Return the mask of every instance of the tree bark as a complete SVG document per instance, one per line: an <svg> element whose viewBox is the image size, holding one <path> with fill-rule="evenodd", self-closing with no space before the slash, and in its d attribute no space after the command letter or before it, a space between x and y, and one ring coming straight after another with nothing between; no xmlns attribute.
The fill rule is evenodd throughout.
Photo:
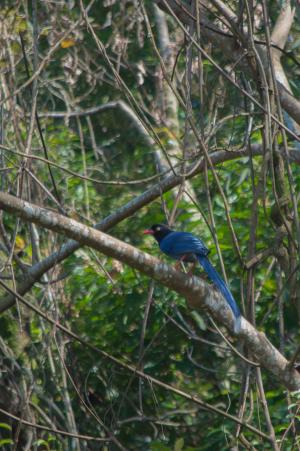
<svg viewBox="0 0 300 451"><path fill-rule="evenodd" d="M232 331L233 327L233 319L231 311L222 296L202 280L197 277L190 277L177 271L161 261L123 242L104 233L58 214L17 198L6 193L0 191L0 208L28 222L33 223L45 228L62 234L77 241L82 245L86 245L111 257L118 259L185 297L190 308L202 310L205 308L215 319ZM263 333L257 330L242 317L242 324L241 331L238 335L245 343L249 350L260 365L268 370L280 382L289 390L300 390L300 375L294 368L290 368L286 359L269 341Z"/></svg>

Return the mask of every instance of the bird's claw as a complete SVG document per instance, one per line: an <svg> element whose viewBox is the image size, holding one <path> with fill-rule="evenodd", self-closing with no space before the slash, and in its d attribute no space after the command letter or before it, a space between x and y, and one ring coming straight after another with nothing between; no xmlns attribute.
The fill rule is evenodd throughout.
<svg viewBox="0 0 300 451"><path fill-rule="evenodd" d="M176 271L179 271L181 267L181 260L179 260L175 263L174 268Z"/></svg>

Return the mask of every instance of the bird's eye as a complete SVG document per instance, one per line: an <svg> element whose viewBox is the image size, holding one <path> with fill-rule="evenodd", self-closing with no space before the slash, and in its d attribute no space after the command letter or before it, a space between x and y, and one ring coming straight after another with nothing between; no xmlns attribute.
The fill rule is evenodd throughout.
<svg viewBox="0 0 300 451"><path fill-rule="evenodd" d="M160 231L161 229L162 228L158 227L157 226L156 231Z"/></svg>

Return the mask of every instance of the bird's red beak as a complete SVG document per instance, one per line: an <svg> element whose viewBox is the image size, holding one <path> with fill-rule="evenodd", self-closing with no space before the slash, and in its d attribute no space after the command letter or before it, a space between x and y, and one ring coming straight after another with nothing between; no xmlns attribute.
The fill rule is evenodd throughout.
<svg viewBox="0 0 300 451"><path fill-rule="evenodd" d="M147 229L143 231L143 234L146 234L153 235L154 233L152 229Z"/></svg>

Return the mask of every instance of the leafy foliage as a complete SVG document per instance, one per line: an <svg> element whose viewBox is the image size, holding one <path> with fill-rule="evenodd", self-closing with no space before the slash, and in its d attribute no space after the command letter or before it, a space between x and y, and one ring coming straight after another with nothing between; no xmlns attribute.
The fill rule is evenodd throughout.
<svg viewBox="0 0 300 451"><path fill-rule="evenodd" d="M145 9L135 1L82 3L86 16L75 2L33 2L13 6L4 1L0 11L2 49L0 53L1 94L1 189L90 225L100 221L163 180L166 172L189 173L190 165L202 162L205 147L211 157L224 150L233 156L212 169L207 159L206 169L169 191L122 221L108 233L161 258L156 245L140 233L152 223L173 221L175 227L198 234L211 250L211 261L222 272L222 258L231 290L247 316L286 356L294 356L299 338L299 258L297 222L300 166L283 158L285 137L275 122L252 103L194 47L170 15L159 12L153 2L145 1ZM275 449L276 445L227 418L200 407L197 403L122 368L77 342L69 340L56 328L20 304L1 315L0 359L1 363L0 446L4 449L45 449L100 449L98 442L77 435L108 439L101 449L123 449L158 451L230 449L238 438L245 449ZM157 379L245 421L271 436L268 414L276 437L285 450L299 449L296 421L299 415L299 393L287 394L277 382L263 374L263 393L259 390L257 372L235 356L211 323L206 313L189 311L183 298L118 262L83 247L38 279L26 298L93 345ZM1 274L13 289L28 277L28 269L65 245L66 239L4 214L1 219ZM260 78L250 59L232 60L201 31L200 44L240 87L265 107ZM285 55L283 65L295 94L299 93L299 23L293 21L290 46L294 60ZM206 19L220 31L219 39L235 31L219 22L215 8L210 6ZM266 40L260 1L253 11L258 39ZM33 428L7 417L5 410L30 423L47 425L52 431ZM247 13L232 2L225 3L243 18L240 28L247 23ZM272 27L278 18L278 2L268 4ZM227 339L243 354L248 354L242 343ZM251 154L250 147L261 147L260 155ZM194 24L187 29L198 40ZM297 146L288 134L288 147ZM25 59L32 78L28 82ZM58 435L57 429L75 436ZM42 129L38 132L35 111ZM24 57L20 36L25 44ZM246 266L256 256L254 265ZM274 112L276 101L271 95ZM165 64L160 64L158 51ZM296 207L292 197L296 191Z"/></svg>

